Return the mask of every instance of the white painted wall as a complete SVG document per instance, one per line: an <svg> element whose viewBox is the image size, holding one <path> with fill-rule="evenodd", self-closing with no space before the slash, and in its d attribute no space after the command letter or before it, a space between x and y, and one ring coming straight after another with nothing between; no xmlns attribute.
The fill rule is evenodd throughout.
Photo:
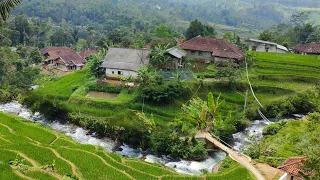
<svg viewBox="0 0 320 180"><path fill-rule="evenodd" d="M285 173L284 175L279 178L279 180L292 180L291 178L292 176L289 174ZM294 180L304 180L301 178L297 177L293 177L293 179Z"/></svg>
<svg viewBox="0 0 320 180"><path fill-rule="evenodd" d="M126 70L110 69L106 69L106 70L105 74L108 75L113 75L117 76L117 75L121 76L125 76L127 77L131 75L133 77L137 77L137 73L133 71ZM121 75L118 74L118 71L120 71Z"/></svg>
<svg viewBox="0 0 320 180"><path fill-rule="evenodd" d="M256 46L256 51L259 52L266 52L266 45L263 43L250 43L249 47L249 51L252 51L254 46ZM278 49L276 45L269 45L268 44L269 48L268 52L282 53L286 53L286 51L279 49Z"/></svg>

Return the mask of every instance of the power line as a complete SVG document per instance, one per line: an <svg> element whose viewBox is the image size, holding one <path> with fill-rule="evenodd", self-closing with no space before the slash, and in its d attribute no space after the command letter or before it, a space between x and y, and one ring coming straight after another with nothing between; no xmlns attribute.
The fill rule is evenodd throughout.
<svg viewBox="0 0 320 180"><path fill-rule="evenodd" d="M260 106L261 108L265 108L263 106L256 96L253 89L252 85L250 81L248 69L248 64L245 58L246 68L247 79L251 90L251 91L255 99ZM261 111L262 110L258 109L258 113L262 118L264 120L271 122ZM246 109L246 104L245 107Z"/></svg>

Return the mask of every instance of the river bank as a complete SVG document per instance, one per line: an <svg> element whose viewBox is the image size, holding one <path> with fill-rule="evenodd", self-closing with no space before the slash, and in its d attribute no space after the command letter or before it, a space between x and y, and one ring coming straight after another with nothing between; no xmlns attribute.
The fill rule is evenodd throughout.
<svg viewBox="0 0 320 180"><path fill-rule="evenodd" d="M225 153L220 151L214 152L209 154L209 157L205 160L200 162L194 161L189 161L181 159L175 159L169 156L158 157L154 155L147 151L143 151L142 149L134 149L124 144L119 146L120 142L115 141L109 138L98 138L95 133L90 133L90 131L82 128L78 126L71 124L63 124L57 121L48 121L44 116L37 112L33 113L28 109L24 106L15 101L4 104L0 104L0 111L7 113L16 115L24 118L31 121L42 124L54 130L62 133L70 137L80 143L84 144L88 144L102 147L108 152L112 152L131 158L135 158L143 160L147 162L160 164L173 169L177 172L182 174L195 175L200 175L204 172L211 172L215 165L222 161L226 157Z"/></svg>

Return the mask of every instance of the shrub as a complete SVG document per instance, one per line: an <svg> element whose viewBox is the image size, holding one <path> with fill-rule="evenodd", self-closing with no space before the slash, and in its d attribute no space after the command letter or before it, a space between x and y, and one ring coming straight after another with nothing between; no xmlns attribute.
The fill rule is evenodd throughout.
<svg viewBox="0 0 320 180"><path fill-rule="evenodd" d="M279 124L272 124L264 128L263 133L264 136L269 135L274 135L278 133L281 128L281 125Z"/></svg>
<svg viewBox="0 0 320 180"><path fill-rule="evenodd" d="M182 85L174 83L170 83L168 84L160 85L156 85L145 87L142 89L144 97L145 97L147 101L154 102L166 103L178 98L184 97L189 94L188 90L183 87Z"/></svg>
<svg viewBox="0 0 320 180"><path fill-rule="evenodd" d="M307 117L309 121L316 123L320 123L320 113L319 112L315 112L313 113L309 113Z"/></svg>
<svg viewBox="0 0 320 180"><path fill-rule="evenodd" d="M123 88L109 85L97 84L96 82L92 82L87 85L88 91L106 92L107 93L120 93L122 89Z"/></svg>
<svg viewBox="0 0 320 180"><path fill-rule="evenodd" d="M194 138L191 139L187 138L183 140L179 136L176 132L171 132L168 130L166 131L155 131L151 136L151 147L153 151L154 152L159 155L169 155L169 154L175 157L198 161L203 160L208 156L207 152L205 148L205 143L203 142L198 141Z"/></svg>

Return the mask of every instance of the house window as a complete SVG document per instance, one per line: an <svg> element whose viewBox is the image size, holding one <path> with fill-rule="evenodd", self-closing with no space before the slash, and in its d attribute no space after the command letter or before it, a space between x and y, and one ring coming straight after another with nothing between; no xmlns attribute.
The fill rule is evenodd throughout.
<svg viewBox="0 0 320 180"><path fill-rule="evenodd" d="M252 51L256 51L257 50L257 46L252 46Z"/></svg>
<svg viewBox="0 0 320 180"><path fill-rule="evenodd" d="M112 74L114 74L114 71L112 71Z"/></svg>
<svg viewBox="0 0 320 180"><path fill-rule="evenodd" d="M120 71L118 71L118 75L122 75L122 72Z"/></svg>
<svg viewBox="0 0 320 180"><path fill-rule="evenodd" d="M270 47L271 46L267 45L265 47L266 52L269 52Z"/></svg>
<svg viewBox="0 0 320 180"><path fill-rule="evenodd" d="M191 54L194 55L196 54L196 51L191 51Z"/></svg>

